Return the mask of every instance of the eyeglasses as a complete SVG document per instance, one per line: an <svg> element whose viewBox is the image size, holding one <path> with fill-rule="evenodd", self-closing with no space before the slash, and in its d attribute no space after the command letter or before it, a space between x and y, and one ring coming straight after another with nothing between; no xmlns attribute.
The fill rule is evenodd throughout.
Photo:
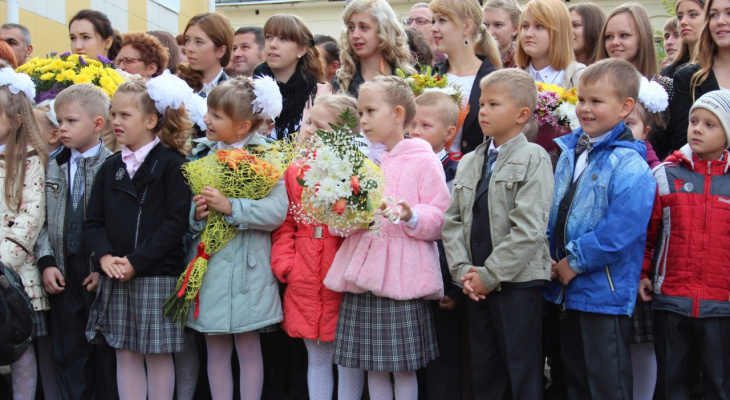
<svg viewBox="0 0 730 400"><path fill-rule="evenodd" d="M114 61L114 63L118 66L124 65L128 65L142 61L141 59L138 59L127 57L123 58L119 58Z"/></svg>
<svg viewBox="0 0 730 400"><path fill-rule="evenodd" d="M402 21L404 25L409 26L413 24L415 22L417 26L422 26L428 24L432 24L432 21L428 19L424 18L417 18L415 19L409 18Z"/></svg>

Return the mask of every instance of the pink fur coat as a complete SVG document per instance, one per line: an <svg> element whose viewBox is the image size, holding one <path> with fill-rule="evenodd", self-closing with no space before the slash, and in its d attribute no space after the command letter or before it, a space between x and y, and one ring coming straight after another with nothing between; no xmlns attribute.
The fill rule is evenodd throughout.
<svg viewBox="0 0 730 400"><path fill-rule="evenodd" d="M404 200L418 215L416 229L411 229L401 222L395 226L379 215L380 229L375 231L359 230L347 237L336 255L324 282L329 289L340 292L364 293L371 292L378 296L401 300L422 298L439 299L443 296L443 285L440 271L437 247L434 241L440 239L444 218L444 213L450 202L450 196L442 166L428 143L420 139L409 139L399 142L391 151L384 153L382 167L385 179L385 196L389 196L396 201Z"/></svg>

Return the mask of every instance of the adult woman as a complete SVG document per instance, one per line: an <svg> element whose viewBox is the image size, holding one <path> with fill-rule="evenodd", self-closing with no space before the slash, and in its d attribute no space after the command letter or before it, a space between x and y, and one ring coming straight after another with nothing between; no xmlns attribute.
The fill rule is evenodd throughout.
<svg viewBox="0 0 730 400"><path fill-rule="evenodd" d="M662 75L672 78L678 69L690 62L694 57L703 27L705 19L704 9L706 0L678 0L675 7L675 12L677 16L682 44L677 55L672 63L661 71Z"/></svg>
<svg viewBox="0 0 730 400"><path fill-rule="evenodd" d="M142 32L124 33L122 47L115 61L115 65L119 68L130 74L137 74L146 80L159 75L163 72L168 63L168 55L167 51L155 37Z"/></svg>
<svg viewBox="0 0 730 400"><path fill-rule="evenodd" d="M220 13L201 13L191 18L184 31L185 45L185 52L191 69L202 77L203 87L198 93L204 98L217 85L230 79L223 69L230 61L233 44L233 29L228 19Z"/></svg>
<svg viewBox="0 0 730 400"><path fill-rule="evenodd" d="M483 12L483 20L488 31L498 43L502 63L505 68L510 68L516 66L514 59L515 47L514 41L517 37L520 17L522 12L522 8L516 0L489 0L484 3Z"/></svg>
<svg viewBox="0 0 730 400"><path fill-rule="evenodd" d="M86 9L78 12L69 22L69 34L71 49L74 54L84 54L88 57L97 59L101 56L109 60L115 60L121 47L122 41L121 35L113 29L109 19L104 13L94 10Z"/></svg>
<svg viewBox="0 0 730 400"><path fill-rule="evenodd" d="M289 14L278 14L268 19L263 28L265 40L264 51L266 55L266 61L255 68L254 76L266 75L274 78L277 82L283 98L283 107L281 115L275 120L275 127L271 134L273 139L283 139L299 130L303 120L307 119L308 113L317 95L331 92L331 87L325 82L323 66L311 32L299 17Z"/></svg>
<svg viewBox="0 0 730 400"><path fill-rule="evenodd" d="M344 92L356 97L360 85L380 75L394 75L396 69L400 69L408 74L412 74L416 72L409 63L411 57L404 28L399 22L394 11L386 0L354 0L345 9L343 15L344 27L340 38L341 60L341 67L337 72L333 85L336 91Z"/></svg>
<svg viewBox="0 0 730 400"><path fill-rule="evenodd" d="M483 77L501 67L501 59L496 42L482 23L482 11L476 0L433 0L428 8L433 12L434 23L432 30L437 51L445 53L448 57L446 61L437 67L437 71L447 75L449 81L461 87L465 99L469 105L469 111L450 148L450 152L460 152L465 154L472 151L485 140L478 122L480 89L479 82Z"/></svg>
<svg viewBox="0 0 730 400"><path fill-rule="evenodd" d="M159 30L153 30L146 33L158 39L162 45L167 51L168 57L167 69L169 69L172 74L176 74L177 70L177 66L180 62L180 51L175 38L171 33L165 31Z"/></svg>
<svg viewBox="0 0 730 400"><path fill-rule="evenodd" d="M602 7L592 3L581 3L569 7L571 21L573 33L573 50L576 61L588 66L596 61L597 50L601 50L597 47L602 28L606 20L606 14Z"/></svg>

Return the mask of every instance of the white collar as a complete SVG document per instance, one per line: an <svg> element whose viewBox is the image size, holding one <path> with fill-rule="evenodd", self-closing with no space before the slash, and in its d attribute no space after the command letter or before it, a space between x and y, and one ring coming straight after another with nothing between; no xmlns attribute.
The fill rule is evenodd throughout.
<svg viewBox="0 0 730 400"><path fill-rule="evenodd" d="M557 82L559 76L564 70L556 70L550 65L540 70L536 70L530 62L529 68L529 72L532 77L537 81L546 83L559 85L562 82Z"/></svg>
<svg viewBox="0 0 730 400"><path fill-rule="evenodd" d="M214 87L216 87L219 80L224 72L224 71L223 67L221 69L217 75L211 82L205 83L203 85L201 92L205 92L207 94L211 92Z"/></svg>
<svg viewBox="0 0 730 400"><path fill-rule="evenodd" d="M100 139L98 143L98 144L90 149L84 152L85 153L80 153L77 149L73 148L71 150L71 162L74 162L75 158L82 157L86 158L95 156L101 149L102 143Z"/></svg>
<svg viewBox="0 0 730 400"><path fill-rule="evenodd" d="M509 143L517 138L520 135L517 135L508 141L499 146L495 147L494 143L494 139L490 140L490 144L486 152L486 155L488 155L491 150L493 150L500 151L501 147L508 143Z"/></svg>
<svg viewBox="0 0 730 400"><path fill-rule="evenodd" d="M223 150L229 148L235 148L239 149L244 147L247 144L250 139L253 133L249 133L244 139L238 142L229 145L221 141L217 142L216 149L219 150Z"/></svg>
<svg viewBox="0 0 730 400"><path fill-rule="evenodd" d="M443 149L437 153L436 152L436 157L442 162L446 160L448 156L448 153L447 153L445 148Z"/></svg>
<svg viewBox="0 0 730 400"><path fill-rule="evenodd" d="M594 138L590 138L589 141L591 143L597 143L605 139L612 131L609 131L605 133Z"/></svg>
<svg viewBox="0 0 730 400"><path fill-rule="evenodd" d="M6 146L5 144L1 145L0 146L0 154L4 154L4 153Z"/></svg>

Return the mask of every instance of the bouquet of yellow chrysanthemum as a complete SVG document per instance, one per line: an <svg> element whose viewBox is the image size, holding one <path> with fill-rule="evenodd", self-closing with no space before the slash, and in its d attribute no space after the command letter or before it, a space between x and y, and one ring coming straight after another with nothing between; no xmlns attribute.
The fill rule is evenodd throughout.
<svg viewBox="0 0 730 400"><path fill-rule="evenodd" d="M539 126L535 143L539 144L549 152L556 149L553 139L569 133L580 126L576 113L576 105L578 101L576 88L566 89L556 85L536 82L538 93L538 101L535 116Z"/></svg>
<svg viewBox="0 0 730 400"><path fill-rule="evenodd" d="M62 54L56 59L56 53L52 52L49 57L43 58L35 57L26 63L17 68L16 72L21 72L30 76L36 86L36 95L34 100L39 103L45 100L53 99L64 89L74 84L81 83L91 83L98 87L112 98L117 88L124 80L113 67L111 61L103 57L99 57L100 61L88 58L84 55L73 55L68 52Z"/></svg>
<svg viewBox="0 0 730 400"><path fill-rule="evenodd" d="M266 197L286 170L297 153L295 142L279 141L263 147L252 147L247 150L239 149L214 151L202 158L183 165L183 173L192 192L198 194L207 186L215 188L228 198L243 198L257 200ZM196 305L194 317L198 317L198 295L204 275L208 267L208 259L224 247L238 232L238 228L228 223L223 214L210 208L210 212L197 249L197 253L177 282L176 290L163 305L165 309L164 315L181 324L187 319L189 309L192 304Z"/></svg>

